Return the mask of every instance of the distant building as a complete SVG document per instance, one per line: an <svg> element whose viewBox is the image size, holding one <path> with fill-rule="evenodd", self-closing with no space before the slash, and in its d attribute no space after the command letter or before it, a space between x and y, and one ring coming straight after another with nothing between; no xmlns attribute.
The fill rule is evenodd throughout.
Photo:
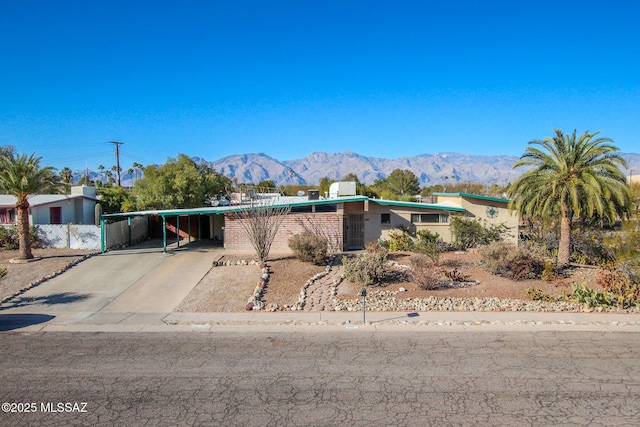
<svg viewBox="0 0 640 427"><path fill-rule="evenodd" d="M35 195L29 196L28 200L30 205L29 214L30 225L51 224L66 224L70 223L79 224L94 224L94 217L95 207L97 200L95 187L83 186L72 186L70 195L55 194L45 195ZM15 206L17 200L15 196L9 195L0 195L0 224L15 224L17 220Z"/></svg>

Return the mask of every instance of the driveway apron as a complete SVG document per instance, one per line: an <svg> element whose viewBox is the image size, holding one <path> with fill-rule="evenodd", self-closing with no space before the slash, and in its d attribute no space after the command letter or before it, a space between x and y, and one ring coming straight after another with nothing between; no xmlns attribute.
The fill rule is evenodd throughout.
<svg viewBox="0 0 640 427"><path fill-rule="evenodd" d="M3 305L1 311L2 315L28 313L50 314L56 317L58 321L78 321L100 313L170 313L211 268L213 255L211 251L202 248L186 249L165 253L157 248L134 247L128 249L118 250L95 256L75 266L64 273L45 282Z"/></svg>

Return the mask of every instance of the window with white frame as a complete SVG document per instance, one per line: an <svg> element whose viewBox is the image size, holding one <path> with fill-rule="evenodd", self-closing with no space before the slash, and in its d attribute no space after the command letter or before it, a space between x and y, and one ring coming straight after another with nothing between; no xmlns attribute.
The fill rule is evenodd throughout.
<svg viewBox="0 0 640 427"><path fill-rule="evenodd" d="M411 222L415 224L432 223L449 223L449 214L425 213L421 214L411 214Z"/></svg>

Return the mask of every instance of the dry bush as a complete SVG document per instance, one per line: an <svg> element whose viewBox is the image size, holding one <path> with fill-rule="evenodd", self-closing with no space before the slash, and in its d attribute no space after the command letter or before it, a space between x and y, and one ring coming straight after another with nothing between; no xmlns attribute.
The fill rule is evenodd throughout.
<svg viewBox="0 0 640 427"><path fill-rule="evenodd" d="M544 270L544 261L532 253L526 250L507 243L494 243L480 249L481 260L488 271L494 274L513 280L535 279L540 278Z"/></svg>
<svg viewBox="0 0 640 427"><path fill-rule="evenodd" d="M411 277L412 281L416 282L423 290L431 290L439 287L439 271L429 257L425 256L417 256L411 258L411 266L412 264Z"/></svg>
<svg viewBox="0 0 640 427"><path fill-rule="evenodd" d="M385 266L387 259L387 254L371 252L367 252L353 257L343 257L344 273L344 277L348 280L354 282L361 283L365 286L380 282L385 277Z"/></svg>
<svg viewBox="0 0 640 427"><path fill-rule="evenodd" d="M300 261L313 263L317 265L322 265L324 262L327 255L328 243L324 237L309 231L304 231L303 233L297 234L290 238L288 243L289 247Z"/></svg>

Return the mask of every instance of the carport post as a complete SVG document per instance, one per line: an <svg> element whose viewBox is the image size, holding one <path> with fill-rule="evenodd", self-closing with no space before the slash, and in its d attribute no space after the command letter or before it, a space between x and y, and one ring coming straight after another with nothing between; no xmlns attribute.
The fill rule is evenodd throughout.
<svg viewBox="0 0 640 427"><path fill-rule="evenodd" d="M163 252L166 253L167 242L166 223L166 218L163 214L162 216L162 220L163 238Z"/></svg>
<svg viewBox="0 0 640 427"><path fill-rule="evenodd" d="M188 215L188 242L191 243L191 215Z"/></svg>
<svg viewBox="0 0 640 427"><path fill-rule="evenodd" d="M176 226L177 244L177 248L181 247L180 246L180 233L179 235L180 229L180 215L177 215L176 218Z"/></svg>
<svg viewBox="0 0 640 427"><path fill-rule="evenodd" d="M128 245L131 246L131 217L129 216L127 217L128 227Z"/></svg>
<svg viewBox="0 0 640 427"><path fill-rule="evenodd" d="M101 215L100 219L101 237L101 253L105 252L106 241L105 224L104 218Z"/></svg>

